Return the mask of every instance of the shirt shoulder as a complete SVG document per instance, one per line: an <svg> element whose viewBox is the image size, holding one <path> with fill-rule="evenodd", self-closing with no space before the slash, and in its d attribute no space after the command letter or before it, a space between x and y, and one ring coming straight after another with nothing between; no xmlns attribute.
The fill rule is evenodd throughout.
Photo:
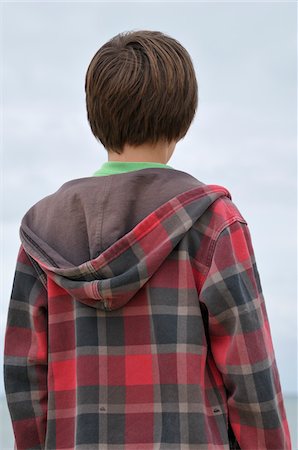
<svg viewBox="0 0 298 450"><path fill-rule="evenodd" d="M222 232L222 230L228 226L233 222L238 221L247 225L247 221L244 217L235 203L227 196L221 196L214 201L207 209L204 213L195 224L194 227L201 232L208 235L212 239L216 239L218 235Z"/></svg>
<svg viewBox="0 0 298 450"><path fill-rule="evenodd" d="M214 236L215 237L220 234L222 230L232 223L236 221L247 224L247 220L246 220L236 204L228 197L224 196L217 199L210 207L210 214L212 218L212 222L211 222L213 230Z"/></svg>
<svg viewBox="0 0 298 450"><path fill-rule="evenodd" d="M221 233L233 223L238 221L243 224L248 225L247 221L235 203L228 196L221 196L214 201L194 224L189 232L189 237L191 245L190 252L197 265L199 265L203 272L207 271L209 268L212 255L216 242Z"/></svg>

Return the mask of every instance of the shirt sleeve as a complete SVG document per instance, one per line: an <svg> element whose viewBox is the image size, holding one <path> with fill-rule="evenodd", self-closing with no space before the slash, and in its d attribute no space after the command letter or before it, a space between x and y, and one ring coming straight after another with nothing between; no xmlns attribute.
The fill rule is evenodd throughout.
<svg viewBox="0 0 298 450"><path fill-rule="evenodd" d="M38 273L36 263L25 251L21 244L18 255L9 305L4 341L4 379L5 393L12 424L15 439L14 450L37 449L43 449L45 440L47 416L47 376L48 364L47 345L48 341L47 334L47 293L45 279L45 275L40 268Z"/></svg>
<svg viewBox="0 0 298 450"><path fill-rule="evenodd" d="M241 450L291 450L291 441L279 376L265 303L248 225L236 220L221 231L213 244L210 266L199 295L199 299L205 306L208 311L208 338L215 364L221 374L226 389L229 424Z"/></svg>

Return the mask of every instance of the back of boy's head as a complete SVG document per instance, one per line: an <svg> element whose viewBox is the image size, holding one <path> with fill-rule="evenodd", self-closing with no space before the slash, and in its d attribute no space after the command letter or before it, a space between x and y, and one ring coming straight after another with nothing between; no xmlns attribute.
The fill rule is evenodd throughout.
<svg viewBox="0 0 298 450"><path fill-rule="evenodd" d="M141 30L120 33L104 44L94 55L87 70L85 81L87 115L93 135L109 151L122 154L124 144L136 146L146 143L154 145L158 142L177 142L185 136L194 118L198 104L198 87L195 73L191 58L186 49L175 39L159 31Z"/></svg>

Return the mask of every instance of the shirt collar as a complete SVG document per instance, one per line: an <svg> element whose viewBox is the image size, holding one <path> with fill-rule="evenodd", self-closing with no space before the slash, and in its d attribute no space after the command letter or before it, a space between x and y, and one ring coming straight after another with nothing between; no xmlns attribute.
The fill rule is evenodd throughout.
<svg viewBox="0 0 298 450"><path fill-rule="evenodd" d="M173 167L167 164L160 163L156 162L144 161L131 161L127 162L121 161L108 161L104 163L98 170L94 172L93 176L107 175L133 171L133 170L137 170L145 168L168 168L173 169Z"/></svg>

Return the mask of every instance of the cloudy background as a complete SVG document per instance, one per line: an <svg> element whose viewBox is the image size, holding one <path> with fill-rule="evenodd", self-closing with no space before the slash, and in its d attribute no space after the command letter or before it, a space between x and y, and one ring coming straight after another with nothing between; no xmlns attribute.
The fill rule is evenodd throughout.
<svg viewBox="0 0 298 450"><path fill-rule="evenodd" d="M99 47L117 33L134 29L158 30L176 37L188 50L194 63L199 85L199 108L187 136L177 144L174 155L168 163L176 169L186 171L205 183L224 185L230 192L233 200L249 224L268 314L284 394L297 394L297 320L296 287L297 270L296 257L297 244L296 227L297 172L296 159L296 102L297 98L296 57L297 21L296 3L256 2L163 3L121 2L114 3L44 2L2 2L2 96L3 100L1 182L1 306L0 362L2 367L5 325L17 254L20 242L18 233L21 218L34 203L55 191L67 180L89 176L107 160L106 152L91 134L86 116L84 90L84 78L89 62ZM4 393L2 370L0 376L0 396Z"/></svg>

